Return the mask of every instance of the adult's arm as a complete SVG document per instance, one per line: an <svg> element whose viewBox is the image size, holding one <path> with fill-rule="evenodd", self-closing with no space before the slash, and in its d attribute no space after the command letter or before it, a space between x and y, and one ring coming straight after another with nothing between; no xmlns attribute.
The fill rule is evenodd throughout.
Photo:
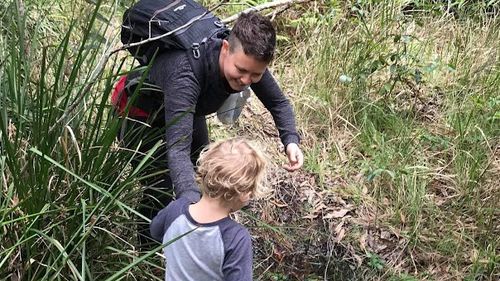
<svg viewBox="0 0 500 281"><path fill-rule="evenodd" d="M168 52L159 56L154 63L150 71L150 77L151 81L160 87L164 93L166 137L167 153L167 158L169 171L177 198L185 197L192 202L197 202L200 197L200 191L195 179L195 172L190 158L193 128L193 121L195 108L200 92L200 86L192 70L185 52L180 51L178 52Z"/></svg>
<svg viewBox="0 0 500 281"><path fill-rule="evenodd" d="M280 138L285 148L291 143L299 144L300 138L297 132L295 122L295 116L291 105L288 99L283 94L275 79L267 69L260 81L251 85L252 90L270 113L278 130Z"/></svg>
<svg viewBox="0 0 500 281"><path fill-rule="evenodd" d="M165 207L155 216L151 222L150 227L150 232L152 237L156 240L160 242L162 242L164 233L165 231L165 223L167 218L168 212L166 207Z"/></svg>

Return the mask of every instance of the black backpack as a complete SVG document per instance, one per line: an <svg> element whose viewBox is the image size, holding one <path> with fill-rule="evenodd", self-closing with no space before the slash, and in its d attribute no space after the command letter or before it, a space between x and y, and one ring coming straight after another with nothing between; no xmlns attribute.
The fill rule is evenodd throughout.
<svg viewBox="0 0 500 281"><path fill-rule="evenodd" d="M193 0L141 0L124 12L123 23L121 30L121 40L124 45L130 44L161 36L157 39L140 45L127 48L132 55L138 60L141 65L147 65L153 58L157 52L159 53L171 49L178 49L191 50L193 59L198 59L200 55L200 46L209 38L215 36L223 39L229 32L223 23L213 14L204 7ZM173 33L167 36L162 36L170 32Z"/></svg>
<svg viewBox="0 0 500 281"><path fill-rule="evenodd" d="M190 63L195 75L199 80L203 78L202 71L202 64L199 59L205 42L211 37L224 38L228 36L229 30L221 21L204 7L193 0L140 0L124 13L121 31L121 40L124 45L131 44L164 35L170 32L172 34L135 46L127 47L128 51L137 59L142 66L149 64L156 54L173 49L187 50ZM126 96L130 96L138 90L138 94L133 105L150 114L162 109L163 99L160 88L153 85L146 79L141 83L143 71L139 70L128 73L125 88ZM142 88L137 89L138 85Z"/></svg>

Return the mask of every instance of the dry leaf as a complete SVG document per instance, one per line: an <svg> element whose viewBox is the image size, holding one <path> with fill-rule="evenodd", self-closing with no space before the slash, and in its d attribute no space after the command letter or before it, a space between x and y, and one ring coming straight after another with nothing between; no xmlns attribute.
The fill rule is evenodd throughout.
<svg viewBox="0 0 500 281"><path fill-rule="evenodd" d="M303 198L309 202L307 203L312 203L316 194L314 190L312 189L307 189L303 191L304 194L306 198Z"/></svg>
<svg viewBox="0 0 500 281"><path fill-rule="evenodd" d="M366 243L367 235L368 235L366 231L361 235L361 236L359 240L360 246L360 247L363 251L367 251L366 250L367 241Z"/></svg>
<svg viewBox="0 0 500 281"><path fill-rule="evenodd" d="M323 219L340 218L344 217L349 211L348 209L342 209L338 211L334 211L324 216L323 215Z"/></svg>
<svg viewBox="0 0 500 281"><path fill-rule="evenodd" d="M312 219L317 218L318 215L316 214L310 214L305 216L301 217L304 219Z"/></svg>
<svg viewBox="0 0 500 281"><path fill-rule="evenodd" d="M336 240L337 244L338 243L344 238L345 234L345 229L343 228L342 227L337 235Z"/></svg>
<svg viewBox="0 0 500 281"><path fill-rule="evenodd" d="M353 254L352 255L355 259L358 267L360 267L362 264L363 260L359 255Z"/></svg>
<svg viewBox="0 0 500 281"><path fill-rule="evenodd" d="M323 209L325 209L327 207L323 202L319 202L321 203L317 204L317 206L315 206L315 208L313 212L313 213L317 213Z"/></svg>
<svg viewBox="0 0 500 281"><path fill-rule="evenodd" d="M15 207L19 204L19 199L17 195L15 195L11 198L12 206Z"/></svg>
<svg viewBox="0 0 500 281"><path fill-rule="evenodd" d="M344 220L342 220L335 228L334 230L338 237L338 235L341 229L343 229Z"/></svg>
<svg viewBox="0 0 500 281"><path fill-rule="evenodd" d="M390 240L391 235L389 231L382 230L380 233L380 237L383 239L388 240Z"/></svg>
<svg viewBox="0 0 500 281"><path fill-rule="evenodd" d="M283 207L287 207L288 205L287 203L283 202L279 202L275 200L272 200L271 203L273 203L276 207L280 208Z"/></svg>

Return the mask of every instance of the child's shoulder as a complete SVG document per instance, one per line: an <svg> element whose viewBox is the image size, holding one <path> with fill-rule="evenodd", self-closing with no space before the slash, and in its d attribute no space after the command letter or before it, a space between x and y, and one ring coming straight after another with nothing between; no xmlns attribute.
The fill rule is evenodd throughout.
<svg viewBox="0 0 500 281"><path fill-rule="evenodd" d="M150 230L153 238L161 242L166 231L171 225L174 221L186 212L187 206L190 202L188 200L181 198L176 200L169 203L166 207L159 211L157 215L153 219L150 226Z"/></svg>
<svg viewBox="0 0 500 281"><path fill-rule="evenodd" d="M251 251L252 244L251 240L251 236L249 230L244 226L233 220L230 220L230 222L226 223L225 226L220 228L224 245L225 251L228 252L244 252Z"/></svg>
<svg viewBox="0 0 500 281"><path fill-rule="evenodd" d="M250 238L250 234L247 228L241 224L232 219L228 219L223 224L219 226L223 237L226 237L230 239L236 238L236 237L245 239Z"/></svg>
<svg viewBox="0 0 500 281"><path fill-rule="evenodd" d="M171 202L158 213L158 216L162 217L168 221L172 221L176 219L179 216L185 213L187 207L190 203L190 201L186 199L181 197Z"/></svg>

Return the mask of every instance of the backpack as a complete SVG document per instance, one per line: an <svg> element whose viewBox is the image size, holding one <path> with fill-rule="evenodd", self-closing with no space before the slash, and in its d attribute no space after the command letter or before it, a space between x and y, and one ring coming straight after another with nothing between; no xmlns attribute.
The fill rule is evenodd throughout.
<svg viewBox="0 0 500 281"><path fill-rule="evenodd" d="M160 38L140 45L127 48L132 55L138 60L141 65L145 65L149 64L157 52L162 52L172 49L180 49L192 51L192 57L197 60L200 56L200 46L209 38L215 36L222 38L226 36L229 32L223 23L213 14L204 7L193 0L141 0L124 12L121 33L121 42L124 44L130 44L161 36ZM173 34L162 36L170 32Z"/></svg>
<svg viewBox="0 0 500 281"><path fill-rule="evenodd" d="M202 77L202 64L199 59L205 42L210 38L224 38L228 36L229 30L218 18L204 7L193 0L141 0L125 11L121 31L121 42L125 45L143 41L150 38L163 37L135 46L127 47L128 51L138 60L141 66L148 65L158 53L174 49L187 50L190 64L196 77L201 81ZM158 111L163 103L163 98L161 94L161 89L150 84L147 79L138 91L138 95L130 112L144 112L146 116ZM126 102L114 103L122 113L127 100L127 96L131 96L136 90L142 75L142 71L134 71L126 76L124 85L126 97L120 97ZM170 33L170 35L161 36ZM119 99L118 95L115 99Z"/></svg>

